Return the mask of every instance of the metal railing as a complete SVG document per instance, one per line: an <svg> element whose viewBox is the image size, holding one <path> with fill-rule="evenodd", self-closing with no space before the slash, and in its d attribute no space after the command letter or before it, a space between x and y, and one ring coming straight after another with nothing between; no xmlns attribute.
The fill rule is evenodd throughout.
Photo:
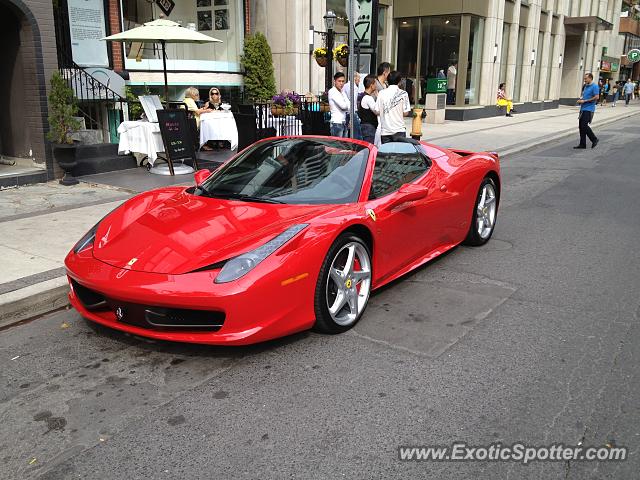
<svg viewBox="0 0 640 480"><path fill-rule="evenodd" d="M273 136L302 135L329 135L329 123L328 105L309 97L302 97L299 105L287 109L270 101L259 101L251 106L256 117L257 139ZM242 114L245 107L240 107Z"/></svg>

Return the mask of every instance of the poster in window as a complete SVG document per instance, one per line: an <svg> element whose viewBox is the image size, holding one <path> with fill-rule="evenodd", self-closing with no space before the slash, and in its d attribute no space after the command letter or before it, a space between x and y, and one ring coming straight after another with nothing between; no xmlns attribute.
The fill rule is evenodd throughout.
<svg viewBox="0 0 640 480"><path fill-rule="evenodd" d="M223 9L219 10L215 10L215 30L228 30L229 28L228 13L228 9Z"/></svg>
<svg viewBox="0 0 640 480"><path fill-rule="evenodd" d="M227 6L228 4L228 0L214 0L214 6Z"/></svg>
<svg viewBox="0 0 640 480"><path fill-rule="evenodd" d="M211 10L197 12L198 22L198 31L203 31L212 30L212 19Z"/></svg>
<svg viewBox="0 0 640 480"><path fill-rule="evenodd" d="M211 0L197 0L197 8L206 7L211 7Z"/></svg>

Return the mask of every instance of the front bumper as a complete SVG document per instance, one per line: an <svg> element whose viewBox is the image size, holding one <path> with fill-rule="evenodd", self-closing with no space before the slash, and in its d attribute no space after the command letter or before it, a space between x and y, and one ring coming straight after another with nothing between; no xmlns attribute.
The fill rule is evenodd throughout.
<svg viewBox="0 0 640 480"><path fill-rule="evenodd" d="M178 275L150 273L114 267L95 259L90 250L78 254L70 253L65 260L71 289L69 296L71 304L83 317L111 328L137 335L161 340L218 345L245 345L273 339L311 328L315 320L313 298L319 266L312 275L306 260L306 271L302 267L302 260L293 253L268 259L243 278L226 284L215 284L214 280L219 270L204 271Z"/></svg>

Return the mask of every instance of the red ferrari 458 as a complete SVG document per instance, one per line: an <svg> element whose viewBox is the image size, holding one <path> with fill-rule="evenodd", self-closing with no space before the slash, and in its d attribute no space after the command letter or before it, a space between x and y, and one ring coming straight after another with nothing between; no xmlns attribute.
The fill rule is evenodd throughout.
<svg viewBox="0 0 640 480"><path fill-rule="evenodd" d="M363 315L372 290L382 286L461 243L480 246L490 239L495 225L500 192L499 160L496 154L450 150L415 141L386 143L379 148L357 140L305 136L264 139L245 149L214 172L196 171L196 186L164 188L140 194L124 203L96 224L72 249L65 261L71 288L69 300L84 318L116 329L156 339L208 344L251 344L309 329L336 334L352 327Z"/></svg>

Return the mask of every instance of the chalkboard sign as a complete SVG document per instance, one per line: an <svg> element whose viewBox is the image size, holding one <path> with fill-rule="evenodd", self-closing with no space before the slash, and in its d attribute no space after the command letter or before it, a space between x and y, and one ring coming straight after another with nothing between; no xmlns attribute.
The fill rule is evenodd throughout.
<svg viewBox="0 0 640 480"><path fill-rule="evenodd" d="M187 116L187 111L183 109L163 109L157 111L158 121L168 163L171 175L174 175L173 162L178 160L191 159L194 163L194 168L198 170L193 141L193 135L190 122Z"/></svg>

